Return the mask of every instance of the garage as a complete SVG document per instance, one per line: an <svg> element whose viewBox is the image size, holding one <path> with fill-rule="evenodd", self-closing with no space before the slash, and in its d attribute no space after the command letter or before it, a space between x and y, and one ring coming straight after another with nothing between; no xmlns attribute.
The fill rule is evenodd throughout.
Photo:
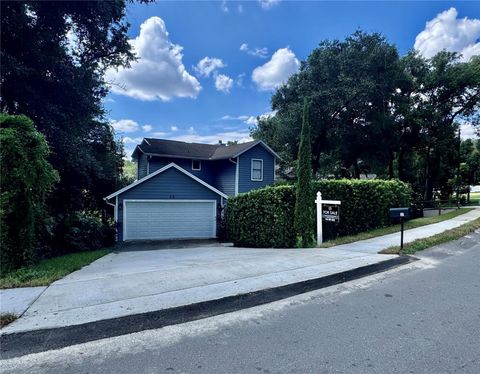
<svg viewBox="0 0 480 374"><path fill-rule="evenodd" d="M134 240L161 240L184 239L208 239L217 237L218 216L224 207L228 196L185 170L174 163L170 164L106 197L106 202L114 207L114 217L116 224L117 241Z"/></svg>
<svg viewBox="0 0 480 374"><path fill-rule="evenodd" d="M124 200L123 235L123 240L149 240L215 238L216 234L216 200Z"/></svg>

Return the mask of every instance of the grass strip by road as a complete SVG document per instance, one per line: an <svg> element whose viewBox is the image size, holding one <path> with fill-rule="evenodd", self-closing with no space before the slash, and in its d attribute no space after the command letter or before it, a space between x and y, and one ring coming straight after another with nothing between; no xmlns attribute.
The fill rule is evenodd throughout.
<svg viewBox="0 0 480 374"><path fill-rule="evenodd" d="M0 289L23 287L46 286L59 279L85 266L110 252L108 249L101 249L99 250L89 251L74 253L45 260L33 265L20 268L4 274L0 275Z"/></svg>
<svg viewBox="0 0 480 374"><path fill-rule="evenodd" d="M11 313L2 313L4 314L0 314L0 328L2 328L11 323L17 319L17 316Z"/></svg>
<svg viewBox="0 0 480 374"><path fill-rule="evenodd" d="M477 219L453 229L447 230L439 234L426 238L422 239L418 239L410 243L405 244L402 252L401 253L409 255L419 251L451 241L456 240L480 228L480 218ZM379 253L386 254L400 254L400 247L396 246L385 249Z"/></svg>
<svg viewBox="0 0 480 374"><path fill-rule="evenodd" d="M399 232L401 228L400 224L394 225L371 230L357 234L356 235L340 237L336 239L328 241L319 246L322 248L326 248L343 244L347 244L358 241ZM467 213L475 208L463 208L440 215L429 217L424 217L410 220L405 223L405 230L421 227L427 225L438 223L458 216Z"/></svg>

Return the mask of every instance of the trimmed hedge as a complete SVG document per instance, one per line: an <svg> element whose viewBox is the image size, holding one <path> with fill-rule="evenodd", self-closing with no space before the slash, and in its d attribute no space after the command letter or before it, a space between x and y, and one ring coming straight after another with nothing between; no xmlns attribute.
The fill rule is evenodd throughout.
<svg viewBox="0 0 480 374"><path fill-rule="evenodd" d="M236 246L253 247L294 247L297 240L294 227L295 186L290 185L268 187L239 195L228 200L225 216L229 240L233 241ZM363 231L389 225L388 208L410 206L412 191L408 184L395 180L354 180L343 179L339 180L323 180L314 182L311 200L314 215L316 211L314 200L317 191L322 191L322 199L341 200L340 213L340 221L338 225L324 222L324 234L327 239L336 236L353 235Z"/></svg>

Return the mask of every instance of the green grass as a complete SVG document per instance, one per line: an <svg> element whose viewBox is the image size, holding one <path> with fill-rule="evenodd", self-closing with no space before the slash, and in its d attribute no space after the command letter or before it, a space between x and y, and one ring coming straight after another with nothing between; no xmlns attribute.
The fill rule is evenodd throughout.
<svg viewBox="0 0 480 374"><path fill-rule="evenodd" d="M4 314L0 314L0 328L2 328L11 323L17 319L17 316L11 313L2 313Z"/></svg>
<svg viewBox="0 0 480 374"><path fill-rule="evenodd" d="M470 193L470 201L469 205L480 205L480 192L474 192ZM465 196L466 199L467 197L467 195L463 195Z"/></svg>
<svg viewBox="0 0 480 374"><path fill-rule="evenodd" d="M480 228L480 217L475 220L461 226L444 232L425 239L419 239L407 244L405 244L402 252L400 252L400 247L391 247L379 252L385 254L413 254L416 252L451 241L456 240Z"/></svg>
<svg viewBox="0 0 480 374"><path fill-rule="evenodd" d="M356 235L340 237L336 239L325 242L319 247L326 248L343 244L347 244L358 241L399 232L401 228L400 224L394 225L363 232ZM427 225L436 223L459 216L459 215L464 214L475 208L463 208L454 211L439 215L414 219L405 222L405 230L421 227Z"/></svg>
<svg viewBox="0 0 480 374"><path fill-rule="evenodd" d="M110 251L107 249L101 249L99 250L75 253L44 260L36 264L8 272L0 275L0 289L20 287L45 286L89 264L95 260L105 255Z"/></svg>

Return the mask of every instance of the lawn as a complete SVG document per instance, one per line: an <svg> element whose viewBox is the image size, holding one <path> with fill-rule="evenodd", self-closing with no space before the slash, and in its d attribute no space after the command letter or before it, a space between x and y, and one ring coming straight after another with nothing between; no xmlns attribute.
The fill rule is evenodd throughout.
<svg viewBox="0 0 480 374"><path fill-rule="evenodd" d="M447 242L451 241L456 240L480 228L480 217L475 220L453 229L444 231L444 232L425 239L419 239L412 242L404 245L403 254L413 254L418 251L419 251ZM400 254L400 247L391 247L381 251L381 253L388 254Z"/></svg>
<svg viewBox="0 0 480 374"><path fill-rule="evenodd" d="M398 225L394 225L363 232L356 235L340 237L336 239L325 242L319 247L325 248L343 244L346 244L362 240L370 239L376 237L394 233L400 231L401 227L398 223ZM463 208L437 216L419 218L410 220L405 223L405 230L419 227L440 222L449 219L453 218L470 211L474 208Z"/></svg>
<svg viewBox="0 0 480 374"><path fill-rule="evenodd" d="M45 260L33 265L21 268L0 275L0 289L20 287L45 286L85 266L110 252L107 248L98 250L74 253Z"/></svg>
<svg viewBox="0 0 480 374"><path fill-rule="evenodd" d="M470 204L468 205L480 205L480 192L471 192L470 195ZM467 197L467 195L463 195L465 196L466 199Z"/></svg>

